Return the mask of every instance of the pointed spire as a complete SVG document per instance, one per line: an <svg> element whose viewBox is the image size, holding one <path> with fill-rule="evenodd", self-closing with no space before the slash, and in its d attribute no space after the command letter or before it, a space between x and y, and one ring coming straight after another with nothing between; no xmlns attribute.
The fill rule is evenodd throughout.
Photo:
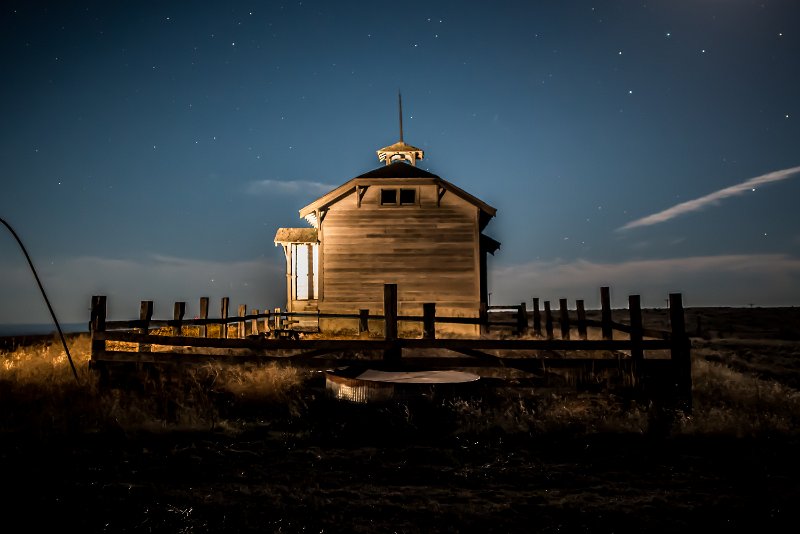
<svg viewBox="0 0 800 534"><path fill-rule="evenodd" d="M400 142L403 142L403 122L402 103L402 99L400 91L398 89L398 94L399 114Z"/></svg>
<svg viewBox="0 0 800 534"><path fill-rule="evenodd" d="M420 148L405 144L403 136L403 126L402 95L398 89L398 103L400 140L394 144L383 148L377 151L379 160L384 162L388 165L396 161L404 161L415 167L416 162L424 158L424 153Z"/></svg>

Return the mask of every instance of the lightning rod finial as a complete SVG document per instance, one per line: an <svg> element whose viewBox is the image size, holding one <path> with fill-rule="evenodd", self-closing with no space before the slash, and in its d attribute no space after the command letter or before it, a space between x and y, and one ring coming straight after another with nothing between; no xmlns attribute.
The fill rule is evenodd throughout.
<svg viewBox="0 0 800 534"><path fill-rule="evenodd" d="M402 98L400 90L398 90L398 94L399 116L400 139L400 142L403 142L403 125L402 102Z"/></svg>

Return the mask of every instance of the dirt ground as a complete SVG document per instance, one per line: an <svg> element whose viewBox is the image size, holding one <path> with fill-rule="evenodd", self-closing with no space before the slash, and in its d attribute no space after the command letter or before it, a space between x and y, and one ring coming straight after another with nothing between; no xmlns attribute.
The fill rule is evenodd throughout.
<svg viewBox="0 0 800 534"><path fill-rule="evenodd" d="M334 440L297 439L286 434L255 434L232 439L213 434L173 433L132 437L97 435L40 444L11 438L3 440L4 519L34 532L52 526L95 532L673 532L696 528L716 532L795 532L799 494L797 442L703 437L653 442L641 436L597 435L576 439L503 439L501 435L479 440Z"/></svg>
<svg viewBox="0 0 800 534"><path fill-rule="evenodd" d="M374 406L354 405L327 399L318 377L303 382L300 407L240 402L221 396L216 400L226 405L219 415L230 423L212 429L157 421L136 427L90 425L73 411L74 423L53 412L51 428L5 424L0 431L1 514L11 531L42 531L53 528L92 532L683 532L689 529L712 532L796 532L800 513L800 436L794 429L733 432L711 428L664 434L648 432L647 426L602 424L603 412L595 410L583 418L563 419L549 428L536 423L536 417L551 417L555 403L566 411L597 402L535 401L512 389L487 391L464 401L429 399L420 402ZM800 383L800 313L793 309L689 309L686 316L696 361L726 364L743 383L773 384L794 395ZM0 404L22 410L19 389L0 387ZM657 327L661 312L648 313L648 326Z"/></svg>

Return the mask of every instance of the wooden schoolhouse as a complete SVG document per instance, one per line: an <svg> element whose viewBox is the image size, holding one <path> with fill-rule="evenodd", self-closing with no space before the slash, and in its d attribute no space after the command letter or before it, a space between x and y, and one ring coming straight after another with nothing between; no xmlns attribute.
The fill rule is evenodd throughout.
<svg viewBox="0 0 800 534"><path fill-rule="evenodd" d="M356 313L367 308L371 314L383 314L384 283L397 283L399 315L422 315L422 303L435 302L437 316L478 317L488 303L487 256L499 249L500 243L482 233L496 213L496 209L448 181L416 166L424 156L422 149L404 143L401 118L399 141L376 152L383 165L353 178L299 210L300 217L308 221L310 228L279 228L273 241L283 247L286 260L286 312ZM336 331L354 327L351 323L329 319L319 324L322 331ZM451 330L478 334L478 327L472 325L451 325Z"/></svg>

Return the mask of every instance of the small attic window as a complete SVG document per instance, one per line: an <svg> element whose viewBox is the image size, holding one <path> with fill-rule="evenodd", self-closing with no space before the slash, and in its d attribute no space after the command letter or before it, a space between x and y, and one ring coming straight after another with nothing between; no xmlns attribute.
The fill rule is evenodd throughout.
<svg viewBox="0 0 800 534"><path fill-rule="evenodd" d="M397 189L381 189L381 205L397 205Z"/></svg>
<svg viewBox="0 0 800 534"><path fill-rule="evenodd" d="M416 189L381 189L380 197L382 206L414 205L416 205Z"/></svg>
<svg viewBox="0 0 800 534"><path fill-rule="evenodd" d="M400 204L405 205L416 204L416 189L400 189Z"/></svg>

